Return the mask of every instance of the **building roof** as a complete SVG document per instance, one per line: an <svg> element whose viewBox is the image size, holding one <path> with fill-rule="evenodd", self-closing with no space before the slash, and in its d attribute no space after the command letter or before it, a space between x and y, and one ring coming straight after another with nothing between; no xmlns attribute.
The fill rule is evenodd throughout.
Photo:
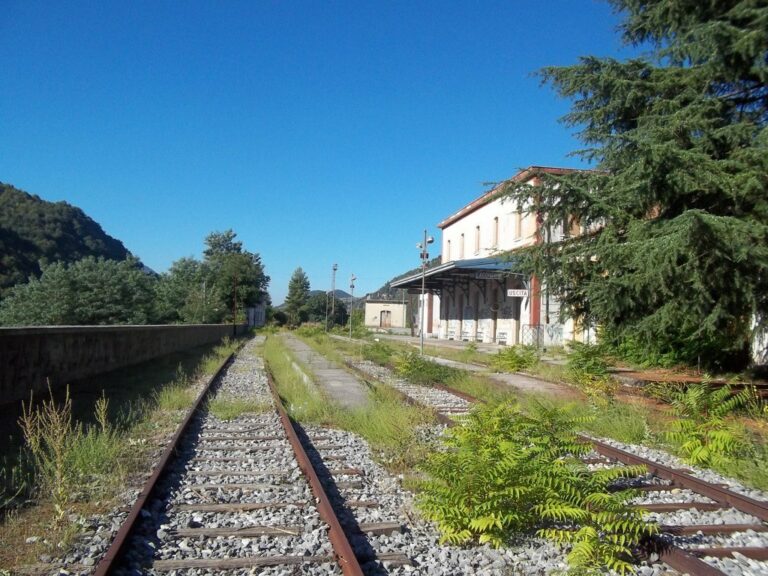
<svg viewBox="0 0 768 576"><path fill-rule="evenodd" d="M460 280L476 279L477 280L502 279L506 276L522 276L522 274L516 271L517 260L507 257L491 257L451 261L426 270L423 275L425 290L433 290L441 288L447 283L454 283ZM422 283L422 271L391 283L391 288L405 288L420 291Z"/></svg>
<svg viewBox="0 0 768 576"><path fill-rule="evenodd" d="M468 204L455 213L445 219L438 224L438 228L443 229L483 206L494 200L503 192L503 188L510 182L525 182L535 177L540 173L559 175L575 172L585 171L584 170L576 169L535 166L531 166L520 171L510 179L500 183L490 190Z"/></svg>
<svg viewBox="0 0 768 576"><path fill-rule="evenodd" d="M366 298L365 301L366 304L389 304L401 306L404 305L403 301L395 299L375 298Z"/></svg>

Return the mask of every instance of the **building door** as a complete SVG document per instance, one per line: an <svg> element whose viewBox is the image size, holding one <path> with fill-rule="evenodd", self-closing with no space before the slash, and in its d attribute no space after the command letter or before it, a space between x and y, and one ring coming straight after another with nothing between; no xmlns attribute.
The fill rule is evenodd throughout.
<svg viewBox="0 0 768 576"><path fill-rule="evenodd" d="M391 328L391 310L382 310L380 313L380 328Z"/></svg>

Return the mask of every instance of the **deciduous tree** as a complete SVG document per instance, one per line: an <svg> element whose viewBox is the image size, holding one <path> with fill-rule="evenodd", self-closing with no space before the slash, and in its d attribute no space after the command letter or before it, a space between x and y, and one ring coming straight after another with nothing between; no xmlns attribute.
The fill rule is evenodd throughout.
<svg viewBox="0 0 768 576"><path fill-rule="evenodd" d="M343 301L337 299L333 308L333 317L331 317L331 299L330 292L326 293L319 292L309 297L304 307L307 314L307 320L311 322L317 322L323 324L328 320L329 327L343 324L347 314L346 306Z"/></svg>
<svg viewBox="0 0 768 576"><path fill-rule="evenodd" d="M153 279L134 257L121 262L89 257L69 265L60 263L44 266L40 280L33 278L27 283L14 286L7 297L0 304L0 324L16 326L33 325L87 325L144 324L155 321Z"/></svg>

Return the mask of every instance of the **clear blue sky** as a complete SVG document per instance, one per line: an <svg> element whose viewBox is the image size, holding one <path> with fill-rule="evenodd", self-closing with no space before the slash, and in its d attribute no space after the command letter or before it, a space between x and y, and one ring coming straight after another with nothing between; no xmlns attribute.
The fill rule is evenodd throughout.
<svg viewBox="0 0 768 576"><path fill-rule="evenodd" d="M557 121L570 107L531 74L543 66L575 64L579 55L624 55L616 29L619 19L606 3L591 0L469 1L224 1L0 0L0 180L52 201L64 200L81 208L148 265L161 273L180 257L201 255L204 237L213 230L234 229L247 249L262 254L275 304L283 302L291 272L300 266L308 273L313 289L330 289L332 263L338 263L337 287L348 290L350 273L357 275L356 296L376 289L388 279L419 264L417 246L425 227L438 238L437 223L483 192L482 182L503 180L527 165L580 166L568 153L579 147L570 130Z"/></svg>

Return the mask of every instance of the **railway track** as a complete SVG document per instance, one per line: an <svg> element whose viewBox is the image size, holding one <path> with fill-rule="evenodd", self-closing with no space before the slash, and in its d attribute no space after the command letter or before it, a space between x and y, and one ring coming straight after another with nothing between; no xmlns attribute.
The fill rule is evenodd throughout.
<svg viewBox="0 0 768 576"><path fill-rule="evenodd" d="M273 393L261 360L255 353L253 340L233 361L219 371L195 403L106 554L96 568L95 575L148 573L179 574L202 574L226 570L246 574L362 574L359 564L289 419ZM205 408L207 399L214 396L225 401L244 400L261 403L265 409L259 413L245 413L230 420L218 418Z"/></svg>
<svg viewBox="0 0 768 576"><path fill-rule="evenodd" d="M645 551L651 562L659 559L677 571L697 576L768 575L768 500L756 498L745 490L736 490L726 485L703 480L681 466L665 464L659 451L655 459L635 454L632 447L583 436L583 441L591 443L594 452L587 461L589 466L644 465L648 471L645 476L629 480L627 485L641 491L643 495L632 503L647 510L647 519L659 524L662 534L647 543ZM368 362L349 362L349 366L358 372L393 386L412 401L431 407L446 425L453 425L456 416L466 412L477 399L444 386L427 389L409 384L392 376L387 369ZM652 567L641 567L641 573L654 574Z"/></svg>

